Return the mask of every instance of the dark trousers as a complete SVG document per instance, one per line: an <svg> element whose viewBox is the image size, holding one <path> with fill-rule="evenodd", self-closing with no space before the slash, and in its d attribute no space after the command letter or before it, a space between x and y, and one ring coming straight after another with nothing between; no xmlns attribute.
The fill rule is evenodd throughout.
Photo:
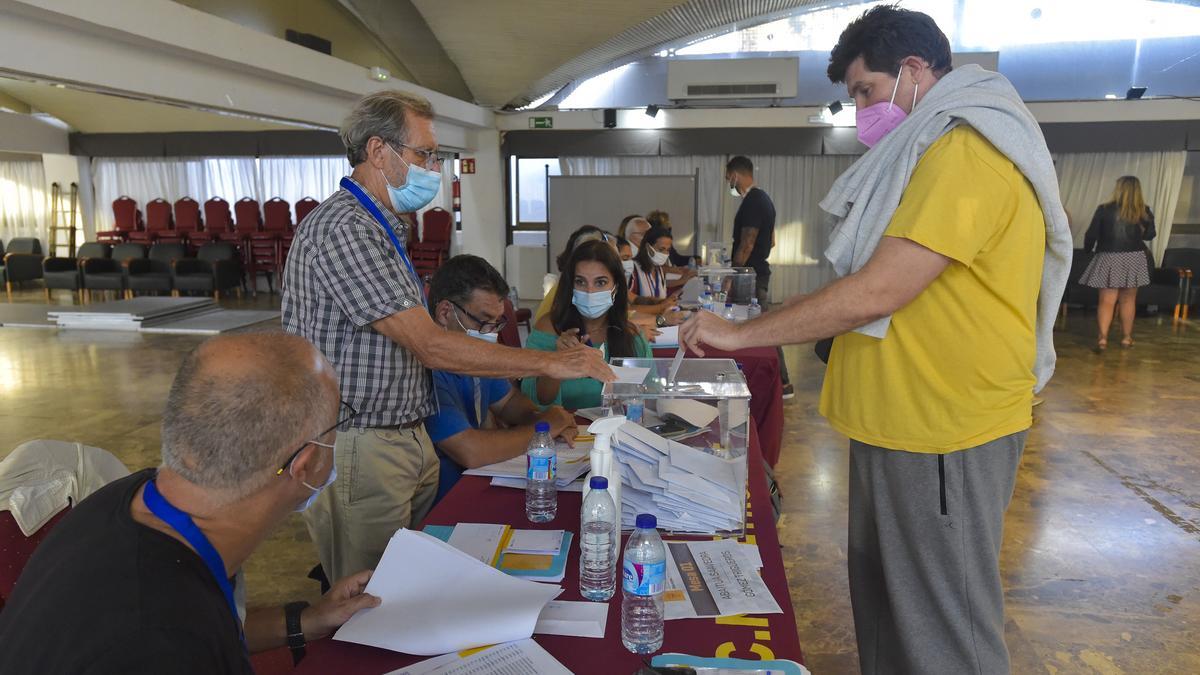
<svg viewBox="0 0 1200 675"><path fill-rule="evenodd" d="M1019 432L973 448L942 455L914 453L875 447L852 440L850 446L848 572L861 668L863 674L981 675L1008 674L1010 666L1004 635L1003 593L999 565L1004 514L1010 502L1027 432Z"/></svg>
<svg viewBox="0 0 1200 675"><path fill-rule="evenodd" d="M764 275L760 274L756 276L755 293L760 307L764 312L768 311L769 301L769 286L770 274ZM777 350L780 367L780 376L781 382L785 385L790 384L790 379L785 359L781 346Z"/></svg>

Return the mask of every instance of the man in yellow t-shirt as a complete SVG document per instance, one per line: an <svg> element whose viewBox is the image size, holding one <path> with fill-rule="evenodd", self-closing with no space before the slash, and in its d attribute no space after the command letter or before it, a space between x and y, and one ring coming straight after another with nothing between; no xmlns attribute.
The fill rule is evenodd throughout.
<svg viewBox="0 0 1200 675"><path fill-rule="evenodd" d="M974 128L961 124L944 133L919 155L899 202L868 262L859 270L752 322L735 325L703 312L683 326L684 343L702 352L701 342L723 350L808 342L835 334L819 406L833 427L850 438L848 566L861 669L865 673L1005 673L1009 671L999 561L1003 522L1031 419L1038 307L1048 228L1035 188L1017 166ZM830 80L845 83L857 106L859 139L871 146L902 122L950 70L949 42L928 15L884 5L869 11L847 27L830 57ZM852 331L889 315L892 319L882 340Z"/></svg>

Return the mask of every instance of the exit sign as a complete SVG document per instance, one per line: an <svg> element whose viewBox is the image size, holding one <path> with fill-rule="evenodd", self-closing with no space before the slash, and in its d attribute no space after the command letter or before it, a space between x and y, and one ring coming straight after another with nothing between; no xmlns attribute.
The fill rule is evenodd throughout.
<svg viewBox="0 0 1200 675"><path fill-rule="evenodd" d="M545 116L543 117L531 117L529 120L529 127L532 129L553 129L553 118L549 116Z"/></svg>

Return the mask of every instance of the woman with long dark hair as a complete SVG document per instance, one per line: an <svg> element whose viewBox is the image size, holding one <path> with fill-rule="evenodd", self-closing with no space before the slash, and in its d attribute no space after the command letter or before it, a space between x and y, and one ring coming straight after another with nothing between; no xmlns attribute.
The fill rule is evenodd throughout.
<svg viewBox="0 0 1200 675"><path fill-rule="evenodd" d="M631 292L637 296L635 304L659 304L670 296L665 268L669 266L669 254L673 241L670 232L664 228L654 227L646 233L634 257L635 268L630 287Z"/></svg>
<svg viewBox="0 0 1200 675"><path fill-rule="evenodd" d="M1132 332L1136 309L1137 288L1149 284L1152 258L1144 243L1155 238L1156 232L1153 213L1145 203L1139 179L1133 176L1123 176L1117 180L1111 200L1097 208L1085 237L1084 251L1096 253L1079 279L1080 284L1099 289L1097 352L1106 350L1108 333L1114 317L1114 307L1119 314L1123 335L1121 346L1128 349L1133 346Z"/></svg>
<svg viewBox="0 0 1200 675"><path fill-rule="evenodd" d="M577 348L582 344L601 349L609 360L615 357L635 357L648 358L652 356L649 344L630 322L626 282L620 259L612 246L605 241L589 241L576 246L564 266L550 312L536 323L526 343L526 348L544 351L562 351ZM558 405L571 409L601 406L602 383L592 379L559 380L547 377L525 378L521 388L530 399L543 406Z"/></svg>

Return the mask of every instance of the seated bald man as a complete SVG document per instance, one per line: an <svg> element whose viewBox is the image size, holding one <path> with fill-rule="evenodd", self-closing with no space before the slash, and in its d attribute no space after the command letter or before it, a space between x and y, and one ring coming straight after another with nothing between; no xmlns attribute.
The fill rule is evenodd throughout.
<svg viewBox="0 0 1200 675"><path fill-rule="evenodd" d="M305 640L327 635L360 609L378 605L379 599L362 592L372 572L366 570L338 582L311 608L302 603L245 613L240 567L263 540L293 511L304 508L333 477L335 428L354 414L341 406L335 373L320 352L304 339L279 333L219 337L207 341L185 358L170 390L162 425L162 467L143 470L106 486L78 504L36 549L0 616L0 673L253 673L247 654L288 644L300 656Z"/></svg>

